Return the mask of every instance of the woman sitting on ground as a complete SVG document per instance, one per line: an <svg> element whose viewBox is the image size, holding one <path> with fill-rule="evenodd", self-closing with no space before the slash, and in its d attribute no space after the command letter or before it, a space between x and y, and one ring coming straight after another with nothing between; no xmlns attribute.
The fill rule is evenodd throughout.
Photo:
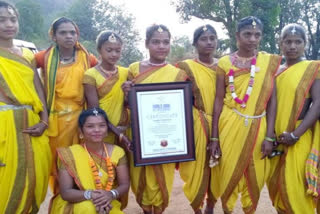
<svg viewBox="0 0 320 214"><path fill-rule="evenodd" d="M84 144L79 144L66 148L60 148L57 150L58 158L58 177L60 193L54 197L51 208L50 213L87 213L100 213L121 214L121 198L126 195L129 189L129 175L126 156L123 149L115 145L103 142L108 133L108 120L104 111L99 108L94 108L82 112L78 120L79 128L84 140Z"/></svg>

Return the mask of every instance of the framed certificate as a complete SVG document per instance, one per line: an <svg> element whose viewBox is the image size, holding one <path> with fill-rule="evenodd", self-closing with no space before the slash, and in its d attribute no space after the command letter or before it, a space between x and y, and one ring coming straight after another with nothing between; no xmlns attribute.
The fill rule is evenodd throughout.
<svg viewBox="0 0 320 214"><path fill-rule="evenodd" d="M192 99L192 89L191 82L175 82L172 83L138 84L133 86L129 94L129 103L131 111L131 121L133 137L134 159L134 165L138 166L176 162L190 161L195 160L194 135L193 130Z"/></svg>

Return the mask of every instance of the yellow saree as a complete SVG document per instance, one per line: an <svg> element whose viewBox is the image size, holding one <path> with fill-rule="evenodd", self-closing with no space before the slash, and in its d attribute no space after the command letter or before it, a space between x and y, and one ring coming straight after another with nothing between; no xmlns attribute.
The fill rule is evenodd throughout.
<svg viewBox="0 0 320 214"><path fill-rule="evenodd" d="M107 79L95 68L91 68L85 72L83 83L91 85L96 87L98 95L99 101L99 107L103 109L107 114L109 120L114 126L122 128L127 126L129 121L128 120L128 115L127 111L124 107L124 95L123 91L121 87L124 82L127 81L128 69L123 67L117 66L118 70L117 74ZM118 138L111 132L109 132L106 141L110 143L118 143Z"/></svg>
<svg viewBox="0 0 320 214"><path fill-rule="evenodd" d="M48 50L41 52L37 55L43 54L43 62L37 62L38 64L42 63L43 69L42 74L47 101L47 107L49 115L49 127L48 129L49 141L53 158L53 164L56 164L56 149L60 147L65 147L79 143L79 138L77 120L84 106L84 91L82 82L83 80L84 72L90 67L90 57L86 50L79 44L76 45L75 62L65 65L60 63L58 47L54 46L50 47ZM51 179L50 184L54 192L55 186ZM55 176L57 172L53 171L51 175Z"/></svg>
<svg viewBox="0 0 320 214"><path fill-rule="evenodd" d="M245 108L243 108L233 100L229 86L227 75L231 67L235 70L234 78L234 82L236 93L240 98L244 97L249 83L250 73L249 69L240 69L233 66L230 60L230 56L225 56L220 59L218 64L217 75L225 75L226 83L226 92L224 100L224 104L219 121L219 127L220 145L222 153L219 164L212 168L210 189L213 199L210 200L214 203L220 196L225 213L231 213L233 209L239 193L241 193L241 202L245 213L252 213L255 211L261 190L264 185L269 169L268 159L261 160L261 146L266 134L267 123L264 114L266 110L267 104L272 94L274 77L280 62L281 57L268 54L263 52L259 52L257 58L256 73L252 92ZM256 116L256 119L245 119L242 115Z"/></svg>
<svg viewBox="0 0 320 214"><path fill-rule="evenodd" d="M133 157L131 155L130 160L130 170L131 188L135 195L138 203L144 210L148 211L152 211L153 208L157 211L163 211L168 205L173 183L175 167L175 163L167 164L157 165L138 167L134 167L133 161ZM186 78L186 74L179 69L173 66L168 64L164 66L160 67L155 67L149 70L140 73L140 64L141 63L137 62L130 65L129 70L128 79L140 84L147 83L173 82L184 81Z"/></svg>
<svg viewBox="0 0 320 214"><path fill-rule="evenodd" d="M40 122L39 113L44 110L35 88L34 83L34 72L31 60L33 55L31 51L23 50L23 58L0 48L0 147L0 213L12 214L13 213L37 213L40 206L46 195L51 165L51 154L48 142L48 137L46 131L42 136L34 137L21 132L26 128L34 125Z"/></svg>
<svg viewBox="0 0 320 214"><path fill-rule="evenodd" d="M59 160L58 163L58 167L67 170L68 172L73 178L78 189L81 190L95 190L95 183L94 179L89 162L89 154L82 145L74 145L67 148L58 148L57 151ZM94 205L91 200L88 200L77 203L70 203L62 199L60 194L58 194L53 197L51 204L49 213L56 214L70 214L74 213L81 214L95 214L96 210ZM123 149L115 145L112 152L111 159L114 171L117 166L128 163ZM102 169L102 174L101 181L104 187L107 183L108 179L107 166L104 161L101 162L101 156L93 153L92 157L97 164L102 163L102 165L97 167ZM111 204L112 204L112 209L109 214L124 214L121 210L121 202L117 200L113 200ZM117 186L116 181L112 187L114 188Z"/></svg>
<svg viewBox="0 0 320 214"><path fill-rule="evenodd" d="M83 108L84 104L84 91L82 83L84 73L89 67L89 56L85 49L80 46L77 48L75 62L71 64L64 65L60 63L58 50L55 46L48 50L45 59L44 82L47 98L47 102L49 114L49 131L51 151L54 155L57 147L65 147L79 143L77 127L77 119Z"/></svg>
<svg viewBox="0 0 320 214"><path fill-rule="evenodd" d="M269 183L269 192L274 205L279 213L314 213L315 206L312 195L307 195L307 184L305 176L306 161L311 150L313 142L313 134L320 136L320 133L313 133L311 128L306 131L294 145L289 147L284 148L284 154L278 159L273 160L272 164L275 165L275 170ZM309 90L314 80L316 79L319 72L319 63L304 60L290 67L277 76L277 114L275 128L277 136L278 136L285 131L292 132L301 122L298 118L309 92ZM317 148L318 153L320 148Z"/></svg>
<svg viewBox="0 0 320 214"><path fill-rule="evenodd" d="M207 144L209 137L208 135L211 133L212 116L215 94L216 75L215 71L193 60L185 60L185 61L178 63L178 67L185 71L191 81L193 86L194 106L193 110L194 130L195 141L196 161L179 163L179 171L181 177L185 183L183 187L184 192L194 210L198 210L202 205L203 201L208 189L209 184L210 170L208 165Z"/></svg>

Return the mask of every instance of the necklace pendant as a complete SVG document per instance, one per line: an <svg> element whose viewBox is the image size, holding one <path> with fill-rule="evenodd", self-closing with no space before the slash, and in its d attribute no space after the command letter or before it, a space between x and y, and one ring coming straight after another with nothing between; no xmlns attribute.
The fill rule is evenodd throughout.
<svg viewBox="0 0 320 214"><path fill-rule="evenodd" d="M243 102L241 105L242 108L245 108L246 106L245 102L244 104Z"/></svg>
<svg viewBox="0 0 320 214"><path fill-rule="evenodd" d="M98 174L101 178L102 176L103 175L101 171L100 172L100 169Z"/></svg>

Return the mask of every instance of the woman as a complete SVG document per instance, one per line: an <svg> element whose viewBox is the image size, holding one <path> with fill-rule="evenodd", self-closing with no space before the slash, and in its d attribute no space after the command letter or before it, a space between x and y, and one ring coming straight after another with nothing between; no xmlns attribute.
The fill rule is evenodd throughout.
<svg viewBox="0 0 320 214"><path fill-rule="evenodd" d="M124 94L121 88L122 84L127 80L128 73L127 69L116 65L121 55L122 45L122 40L116 33L110 32L101 32L97 39L97 49L100 55L101 61L97 66L86 71L83 80L85 92L85 96L88 103L88 108L97 107L102 108L107 114L112 125L119 129L119 133L125 132L128 122L128 113L126 108L124 108ZM120 143L113 133L109 133L106 141L112 143Z"/></svg>
<svg viewBox="0 0 320 214"><path fill-rule="evenodd" d="M261 21L257 18L252 16L243 18L238 22L236 37L238 45L238 50L231 54L223 57L219 60L217 72L216 88L220 88L216 92L216 98L214 106L212 129L212 136L208 146L212 158L218 165L213 167L211 177L211 192L207 209L207 213L213 212L211 208L220 196L225 213L231 213L240 192L243 209L245 213L254 213L259 199L260 192L264 184L269 171L269 162L264 158L271 153L274 139L274 125L276 110L276 92L273 87L274 83L274 77L279 65L281 59L280 57L257 51L258 46L261 40L263 27Z"/></svg>
<svg viewBox="0 0 320 214"><path fill-rule="evenodd" d="M80 145L76 145L66 148L59 148L57 151L59 160L58 164L59 172L59 177L60 193L54 197L51 207L50 213L80 213L87 214L100 213L121 214L121 202L118 200L129 191L129 176L126 156L123 149L115 145L103 142L108 132L108 120L105 112L99 108L94 108L82 112L79 118L79 127L80 131L84 137L84 143Z"/></svg>
<svg viewBox="0 0 320 214"><path fill-rule="evenodd" d="M128 82L123 85L123 89L126 95L134 83L144 84L147 83L173 82L180 81L184 81L187 77L185 73L171 65L167 64L166 59L170 50L170 43L171 35L167 27L163 25L154 25L146 29L146 39L145 44L150 56L148 60L134 63L129 66ZM138 167L134 167L133 163L133 159L131 156L130 173L132 190L136 196L137 201L144 211L144 213L151 213L158 214L163 212L168 205L173 183L175 166L175 163L148 166Z"/></svg>
<svg viewBox="0 0 320 214"><path fill-rule="evenodd" d="M48 131L51 149L55 162L55 156L56 148L61 147L65 147L79 143L79 136L77 128L77 119L83 108L85 103L83 86L82 84L84 73L87 69L97 64L97 60L93 55L89 55L83 46L78 43L79 35L79 30L75 23L67 18L63 17L54 21L50 30L50 35L55 44L48 49L40 52L36 55L37 66L42 68L43 72L43 78L47 100L47 108L49 112L49 127Z"/></svg>
<svg viewBox="0 0 320 214"><path fill-rule="evenodd" d="M194 211L201 213L200 208L201 207L208 188L210 171L208 163L209 159L206 147L209 140L209 135L211 131L212 116L215 94L215 89L216 75L215 68L218 60L213 57L217 46L217 34L215 29L210 25L204 25L195 30L193 38L193 44L197 51L198 55L197 59L191 59L178 63L178 67L184 70L192 82L193 86L194 106L193 112L195 141L196 149L196 161L180 163L179 168L180 175L185 183L183 188L184 192L190 203Z"/></svg>
<svg viewBox="0 0 320 214"><path fill-rule="evenodd" d="M309 171L308 164L313 163L316 170L319 163L319 155L320 145L319 138L313 142L313 136L320 136L318 128L316 133L314 133L315 127L314 125L320 114L320 83L319 62L305 60L303 56L307 40L306 32L303 27L297 24L289 24L282 29L280 41L280 47L285 59L285 63L279 70L277 77L277 113L275 129L278 137L278 142L283 145L284 153L280 158L281 159L274 162L276 169L269 184L269 190L271 198L275 207L279 213L314 213L315 205L313 196L317 196L317 186L315 182L315 189L312 188L312 176L313 170ZM314 155L308 160L309 152ZM318 172L314 175L318 178ZM307 180L309 185L307 186Z"/></svg>
<svg viewBox="0 0 320 214"><path fill-rule="evenodd" d="M51 163L51 154L47 134L44 133L48 125L48 115L46 109L45 99L40 80L34 66L34 57L31 51L28 49L16 47L13 43L13 39L17 35L19 26L18 19L18 13L15 7L5 2L0 1L0 119L0 183L1 187L0 202L0 213L36 213L45 197L49 178Z"/></svg>

